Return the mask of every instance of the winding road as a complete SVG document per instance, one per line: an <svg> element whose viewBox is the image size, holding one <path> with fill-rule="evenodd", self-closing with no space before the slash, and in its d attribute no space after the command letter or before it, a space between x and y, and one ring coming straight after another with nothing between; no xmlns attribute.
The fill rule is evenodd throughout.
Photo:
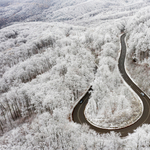
<svg viewBox="0 0 150 150"><path fill-rule="evenodd" d="M96 132L103 133L108 133L112 131L118 132L122 134L120 135L123 137L128 135L128 133L132 133L135 129L143 124L149 124L150 122L150 100L146 94L136 85L133 82L129 77L126 72L124 64L125 60L126 52L126 47L125 38L126 34L125 33L120 37L121 47L121 53L118 62L118 67L121 74L121 75L125 81L135 92L141 99L143 103L143 107L144 107L143 113L139 120L138 120L133 124L129 126L119 129L104 129L96 127L89 123L86 119L84 115L85 106L86 106L90 97L90 92L92 89L92 87L91 86L85 95L80 99L80 100L74 108L72 113L72 117L74 122L82 124L84 123L88 125L89 125L90 128L95 130ZM144 94L144 95L142 94L143 92ZM83 101L82 102L82 103L79 102Z"/></svg>

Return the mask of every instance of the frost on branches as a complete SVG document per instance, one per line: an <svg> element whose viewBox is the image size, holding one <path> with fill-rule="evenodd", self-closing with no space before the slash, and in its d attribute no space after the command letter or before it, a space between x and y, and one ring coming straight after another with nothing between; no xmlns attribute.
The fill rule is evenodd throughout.
<svg viewBox="0 0 150 150"><path fill-rule="evenodd" d="M104 124L98 122L100 125L109 126L111 121L114 126L118 125L118 120L123 122L128 119L134 114L136 116L140 114L137 112L140 107L138 102L123 83L119 75L117 68L117 61L119 46L119 36L120 32L117 28L116 24L109 25L109 23L102 25L96 28L89 28L81 27L59 23L36 23L27 23L15 25L0 30L0 95L1 99L0 108L0 128L2 137L0 139L0 149L107 149L115 149L130 148L133 143L135 148L139 145L134 143L125 139L121 139L118 134L113 133L100 135L91 130L85 125L79 125L69 121L69 111L73 106L74 102L81 96L83 91L92 84L94 90L86 111L88 119L103 119ZM141 131L143 132L148 129L145 128Z"/></svg>
<svg viewBox="0 0 150 150"><path fill-rule="evenodd" d="M1 64L0 71L1 75L0 82L1 109L0 110L2 114L0 118L1 122L1 131L4 132L8 130L9 128L13 128L16 121L20 118L24 118L30 116L35 113L41 113L48 111L52 114L55 109L60 108L68 107L70 109L75 101L90 84L94 80L95 59L93 55L89 49L86 49L87 44L85 40L86 28L82 27L76 27L63 24L38 23L28 23L26 24L21 24L12 26L1 30L0 39L2 48L0 54Z"/></svg>
<svg viewBox="0 0 150 150"><path fill-rule="evenodd" d="M135 97L134 93L128 89L131 87L126 86L121 78L120 73L118 69L118 59L117 59L119 55L118 50L120 49L118 40L116 39L119 39L118 35L114 33L120 32L114 27L113 26L114 30L113 32L110 27L106 32L107 33L103 32L104 36L103 38L104 40L102 45L101 46L102 51L101 52L97 59L99 60L98 67L94 82L92 83L93 89L93 91L90 99L85 111L85 114L88 120L93 124L99 127L104 128L120 128L124 127L133 123L141 116L142 112L142 104L141 104L139 99Z"/></svg>
<svg viewBox="0 0 150 150"><path fill-rule="evenodd" d="M141 10L132 17L129 21L127 25L128 37L127 36L128 50L127 60L126 62L128 70L131 76L140 88L150 96L150 81L149 83L150 77L150 11L148 6L146 9L143 9Z"/></svg>

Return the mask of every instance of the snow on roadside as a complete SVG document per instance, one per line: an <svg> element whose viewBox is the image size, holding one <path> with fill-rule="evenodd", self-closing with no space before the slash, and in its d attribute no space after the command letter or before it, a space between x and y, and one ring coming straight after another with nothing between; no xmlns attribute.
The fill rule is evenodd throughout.
<svg viewBox="0 0 150 150"><path fill-rule="evenodd" d="M128 21L127 28L127 33L128 31L127 38L127 45L128 43L127 52L128 52L127 57L126 65L129 72L131 76L134 80L137 85L149 96L150 96L150 91L149 86L150 88L150 81L149 83L150 77L150 34L150 13L149 9L150 7L146 7L148 8L141 10L137 13L136 13L134 17L133 17Z"/></svg>
<svg viewBox="0 0 150 150"><path fill-rule="evenodd" d="M99 66L96 74L94 82L92 83L93 91L90 99L85 110L85 115L87 119L90 122L95 125L102 128L112 129L115 128L121 128L129 125L136 121L141 115L143 110L142 108L143 106L139 98L137 99L131 91L125 86L123 81L118 70L118 58L119 42L119 37L116 35L112 33L107 32L107 39L102 47L102 51L100 56L99 57L99 62L98 66ZM117 29L116 32L114 33L117 33Z"/></svg>

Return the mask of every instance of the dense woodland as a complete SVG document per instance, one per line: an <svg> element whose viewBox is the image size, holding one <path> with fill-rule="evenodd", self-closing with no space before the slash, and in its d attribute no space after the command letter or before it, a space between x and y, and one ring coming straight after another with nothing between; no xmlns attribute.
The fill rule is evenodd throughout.
<svg viewBox="0 0 150 150"><path fill-rule="evenodd" d="M126 64L128 65L129 72L131 76L139 86L140 87L150 96L150 88L149 90L150 82L149 83L150 75L150 19L149 8L148 8L145 10L141 11L138 13L128 22L127 27L128 34L127 39L128 48L128 52Z"/></svg>
<svg viewBox="0 0 150 150"><path fill-rule="evenodd" d="M110 25L109 27L104 29L99 32L96 29L95 32L91 35L95 36L97 32L100 35L105 35L99 39L98 43L102 43L100 46L100 50L97 58L98 62L98 67L97 71L95 75L95 78L92 84L93 90L91 98L88 105L87 104L86 114L87 118L95 124L105 128L110 127L108 128L118 127L122 127L134 122L141 115L142 111L142 106L140 102L137 98L132 91L130 91L129 87L125 85L118 69L118 58L120 54L118 50L120 49L119 44L119 38L120 30L114 24L113 29Z"/></svg>
<svg viewBox="0 0 150 150"><path fill-rule="evenodd" d="M100 0L66 0L1 0L0 3L0 28L3 28L14 23L14 22L18 23L19 22L35 22L39 21L46 22L63 22L75 25L90 26L94 26L100 24L104 22L111 21L115 19L128 17L131 16L141 8L147 7L150 3L150 1L148 0L104 0L106 1Z"/></svg>
<svg viewBox="0 0 150 150"><path fill-rule="evenodd" d="M1 53L2 66L0 91L1 95L2 119L2 125L6 125L3 121L11 124L11 120L16 120L16 117L32 115L32 111L36 113L45 111L49 111L51 113L59 106L60 108L68 105L71 106L74 102L89 85L89 83L93 80L94 76L94 71L95 67L94 63L94 57L90 51L83 47L85 40L84 33L86 29L81 27L73 30L72 27L67 27L66 25L60 24L57 26L56 24L38 24L32 23L34 24L29 24L19 25L18 36L14 38L6 37L11 34L7 28L1 31L2 35L5 40L2 45L6 43L6 40L11 46L15 42L21 43L20 45L16 44L17 45L12 46L11 50L3 50ZM33 29L34 28L41 31L44 37L40 37L40 40L36 39L36 41L31 44L30 41L31 36L34 40L35 35ZM21 38L24 38L24 32L29 33L28 29L29 25L33 27L32 30L33 34L30 34L30 37L26 36L26 43L19 42ZM65 29L60 30L60 26ZM16 26L11 27L16 29ZM82 39L78 39L79 36Z"/></svg>
<svg viewBox="0 0 150 150"><path fill-rule="evenodd" d="M48 23L36 22L15 24L0 30L0 101L0 149L14 150L27 149L59 149L70 150L74 149L103 150L120 150L125 149L142 150L149 149L150 145L150 138L149 125L144 125L140 127L133 133L124 138L114 132L107 134L99 134L92 130L85 124L81 125L73 122L70 117L71 111L75 103L88 87L91 85L93 86L93 91L86 109L86 117L100 126L105 127L110 127L126 125L124 122L130 122L131 117L136 115L135 120L141 113L141 105L139 100L129 88L124 83L120 75L117 67L120 47L119 41L121 32L124 28L127 33L127 54L126 67L131 76L138 85L149 95L150 95L148 78L149 80L149 28L150 24L149 7L141 10L132 17L119 19L116 21L107 22L95 25L97 27L90 27L76 26L58 22L52 23ZM63 6L73 5L66 1ZM76 1L78 5L80 1ZM107 14L104 18L108 18Z"/></svg>

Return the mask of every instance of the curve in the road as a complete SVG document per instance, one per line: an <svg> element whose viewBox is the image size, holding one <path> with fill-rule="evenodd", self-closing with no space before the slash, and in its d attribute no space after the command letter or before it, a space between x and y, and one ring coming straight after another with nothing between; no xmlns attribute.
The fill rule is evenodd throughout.
<svg viewBox="0 0 150 150"><path fill-rule="evenodd" d="M150 100L146 94L130 79L125 70L124 62L125 62L126 49L125 38L126 34L124 34L120 37L121 47L121 53L118 62L118 67L121 74L126 83L132 88L141 99L143 103L143 107L144 107L142 116L133 124L129 126L119 129L105 129L99 128L95 126L94 126L87 121L84 114L84 111L90 97L90 92L92 89L92 87L90 87L88 91L80 100L74 108L72 114L72 118L74 122L82 124L85 123L92 129L100 133L108 133L112 131L118 132L121 133L121 136L126 136L129 134L127 133L132 133L135 129L145 123L149 124L150 122ZM144 95L141 94L144 93ZM82 104L81 102L82 100Z"/></svg>

